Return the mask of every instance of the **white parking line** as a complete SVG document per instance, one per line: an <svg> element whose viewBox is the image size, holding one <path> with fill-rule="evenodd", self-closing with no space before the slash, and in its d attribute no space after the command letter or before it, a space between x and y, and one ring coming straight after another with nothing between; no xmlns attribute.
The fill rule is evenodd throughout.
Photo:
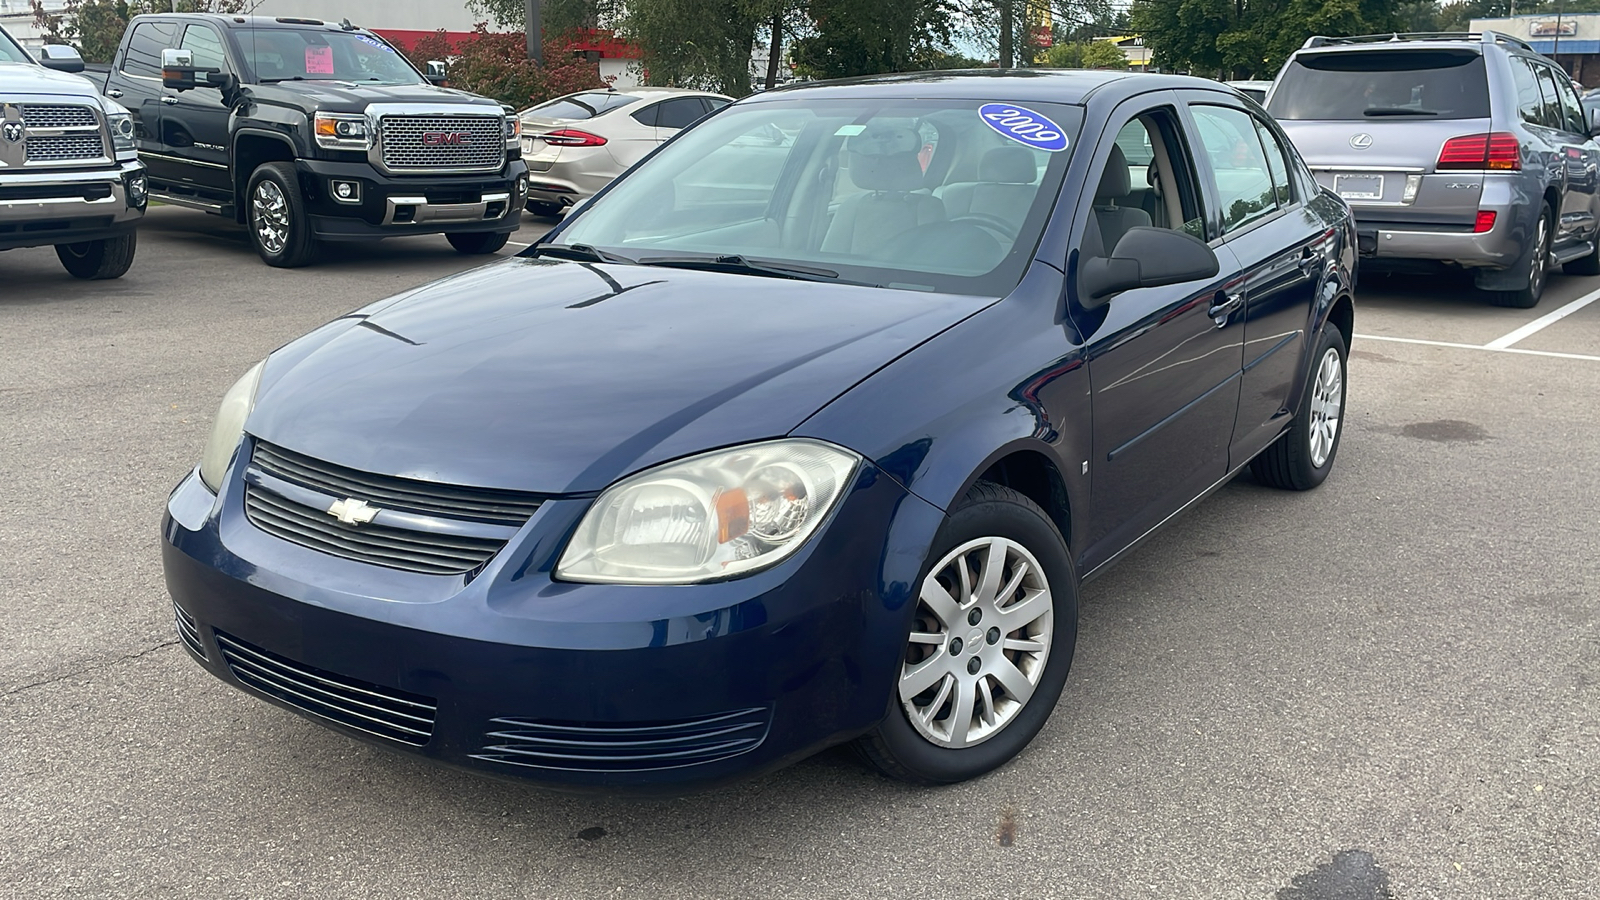
<svg viewBox="0 0 1600 900"><path fill-rule="evenodd" d="M1355 338L1361 340L1371 340L1469 350L1485 351L1600 362L1600 356L1525 349L1510 347L1499 347L1488 345L1478 345L1386 336L1356 334Z"/></svg>
<svg viewBox="0 0 1600 900"><path fill-rule="evenodd" d="M1565 305L1511 332L1484 345L1485 349L1498 350L1507 349L1518 342L1570 315L1577 312L1600 298L1600 290L1596 290Z"/></svg>

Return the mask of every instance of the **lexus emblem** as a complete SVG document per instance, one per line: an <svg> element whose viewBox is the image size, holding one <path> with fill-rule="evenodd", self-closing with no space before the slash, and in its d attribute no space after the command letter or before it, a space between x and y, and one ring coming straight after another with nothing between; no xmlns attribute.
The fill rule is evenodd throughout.
<svg viewBox="0 0 1600 900"><path fill-rule="evenodd" d="M348 498L333 502L326 512L345 524L354 526L372 522L380 510L369 505L364 501L357 499Z"/></svg>
<svg viewBox="0 0 1600 900"><path fill-rule="evenodd" d="M9 121L3 124L0 128L0 136L3 136L6 141L13 143L21 141L24 134L23 126L21 122Z"/></svg>
<svg viewBox="0 0 1600 900"><path fill-rule="evenodd" d="M469 144L469 134L460 132L427 132L422 134L422 142L424 146L436 147L443 146L457 146Z"/></svg>
<svg viewBox="0 0 1600 900"><path fill-rule="evenodd" d="M1349 144L1353 149L1362 150L1370 148L1373 143L1373 139L1371 135L1367 133L1358 133L1349 138Z"/></svg>

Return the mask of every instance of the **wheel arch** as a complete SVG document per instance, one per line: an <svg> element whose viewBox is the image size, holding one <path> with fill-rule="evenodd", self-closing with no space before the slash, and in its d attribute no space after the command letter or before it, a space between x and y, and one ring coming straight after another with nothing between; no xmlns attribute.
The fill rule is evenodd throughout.
<svg viewBox="0 0 1600 900"><path fill-rule="evenodd" d="M233 174L235 197L235 219L241 223L245 221L246 212L246 193L250 178L259 166L268 162L294 162L298 157L293 143L285 136L251 129L241 129L235 136L233 146Z"/></svg>

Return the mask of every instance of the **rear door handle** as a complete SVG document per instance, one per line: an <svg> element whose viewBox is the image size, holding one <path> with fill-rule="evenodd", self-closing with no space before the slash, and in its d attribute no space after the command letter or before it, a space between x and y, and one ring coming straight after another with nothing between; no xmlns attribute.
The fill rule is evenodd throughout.
<svg viewBox="0 0 1600 900"><path fill-rule="evenodd" d="M111 89L106 92L108 96L114 99L124 96L124 92L119 89Z"/></svg>
<svg viewBox="0 0 1600 900"><path fill-rule="evenodd" d="M1245 296L1242 292L1236 293L1230 293L1223 291L1223 302L1214 305L1209 308L1208 314L1216 323L1219 328L1224 327L1229 316L1241 309L1245 303Z"/></svg>
<svg viewBox="0 0 1600 900"><path fill-rule="evenodd" d="M161 102L168 105L174 105L178 104L179 100L177 97L171 96L162 96Z"/></svg>

